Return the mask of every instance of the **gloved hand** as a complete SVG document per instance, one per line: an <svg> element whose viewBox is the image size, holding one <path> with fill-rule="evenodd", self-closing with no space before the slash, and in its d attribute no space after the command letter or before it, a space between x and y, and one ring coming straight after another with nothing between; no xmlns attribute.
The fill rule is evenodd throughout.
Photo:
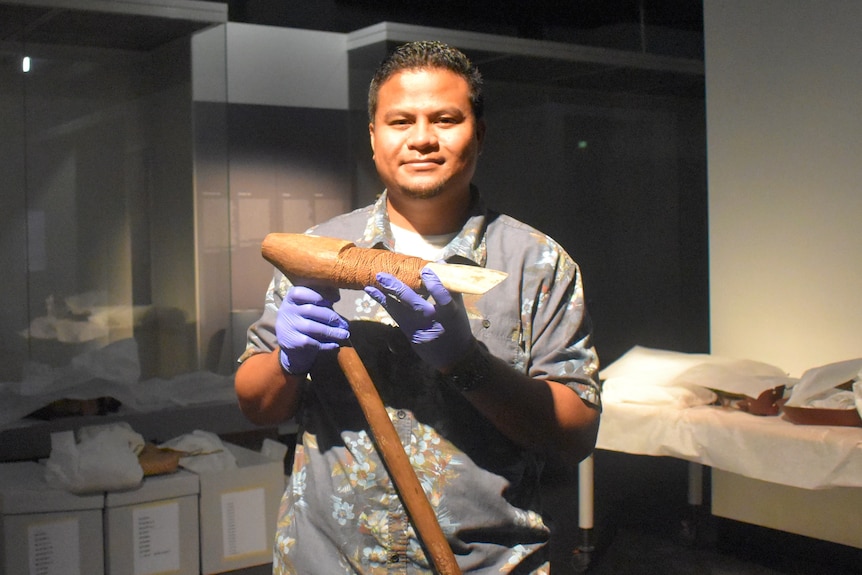
<svg viewBox="0 0 862 575"><path fill-rule="evenodd" d="M370 286L364 290L385 309L408 337L415 352L425 361L442 372L453 365L472 348L474 339L460 293L450 294L433 271L425 267L421 272L423 283L434 300L434 304L422 297L391 274L381 272L375 276L382 289Z"/></svg>
<svg viewBox="0 0 862 575"><path fill-rule="evenodd" d="M341 343L349 338L349 326L347 321L331 308L339 298L337 290L319 292L305 286L293 286L288 291L280 307L276 321L276 335L280 350L280 362L286 372L295 375L303 375L309 371L319 351L337 349Z"/></svg>

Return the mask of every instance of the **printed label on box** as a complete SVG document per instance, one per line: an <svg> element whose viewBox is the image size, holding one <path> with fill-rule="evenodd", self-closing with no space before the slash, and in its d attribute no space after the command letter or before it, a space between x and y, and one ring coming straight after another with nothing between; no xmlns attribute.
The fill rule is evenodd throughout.
<svg viewBox="0 0 862 575"><path fill-rule="evenodd" d="M168 503L135 507L132 514L133 534L134 575L147 575L180 570L179 503L175 501Z"/></svg>
<svg viewBox="0 0 862 575"><path fill-rule="evenodd" d="M222 508L223 549L225 558L242 554L265 552L268 548L266 539L265 510L265 492L263 488L256 488L247 490L223 493L221 498Z"/></svg>
<svg viewBox="0 0 862 575"><path fill-rule="evenodd" d="M75 517L58 521L30 526L28 530L29 560L29 574L34 575L80 575L80 553L79 522Z"/></svg>

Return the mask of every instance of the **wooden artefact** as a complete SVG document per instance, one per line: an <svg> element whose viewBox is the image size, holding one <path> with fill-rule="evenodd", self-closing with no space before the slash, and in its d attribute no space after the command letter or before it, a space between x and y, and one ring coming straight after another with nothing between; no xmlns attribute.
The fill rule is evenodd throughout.
<svg viewBox="0 0 862 575"><path fill-rule="evenodd" d="M345 240L301 234L274 233L267 235L262 245L262 255L295 284L312 286L323 285L349 289L361 289L368 285L376 285L375 274L381 271L389 272L415 290L422 290L422 283L419 273L424 266L431 267L447 289L462 293L483 294L508 276L504 273L475 266L440 264L383 250L360 248ZM376 446L418 535L438 575L461 575L461 571L437 520L435 512L424 492L377 390L356 350L350 346L342 346L338 352L338 362L355 395L368 423Z"/></svg>
<svg viewBox="0 0 862 575"><path fill-rule="evenodd" d="M437 520L435 511L428 500L405 451L395 428L386 411L381 398L355 348L346 346L340 348L337 355L339 364L359 402L370 428L375 443L418 535L429 555L436 572L440 575L460 575L461 571Z"/></svg>
<svg viewBox="0 0 862 575"><path fill-rule="evenodd" d="M299 282L306 285L323 284L348 289L360 289L370 285L378 285L375 278L376 272L389 272L414 290L423 290L419 272L426 266L433 270L447 289L458 293L483 294L503 281L508 276L505 272L469 265L437 263L380 249L361 248L346 240L304 234L272 233L267 235L262 244L262 256L295 283Z"/></svg>

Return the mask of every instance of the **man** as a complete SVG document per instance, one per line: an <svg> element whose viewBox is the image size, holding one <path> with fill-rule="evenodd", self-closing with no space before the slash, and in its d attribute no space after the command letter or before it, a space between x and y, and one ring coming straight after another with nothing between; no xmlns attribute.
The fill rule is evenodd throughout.
<svg viewBox="0 0 862 575"><path fill-rule="evenodd" d="M263 315L249 330L249 345L236 376L236 388L242 412L257 424L274 424L295 416L301 429L291 480L282 502L274 558L274 573L337 575L341 573L429 573L430 563L375 449L356 401L333 359L334 350L350 340L371 374L463 573L547 573L548 529L540 516L539 483L544 460L554 457L576 464L593 450L601 405L595 377L598 368L577 266L554 241L523 223L488 210L471 181L485 134L480 74L461 52L436 42L415 42L400 47L380 65L369 90L369 130L375 165L386 189L375 204L338 217L313 229L314 234L349 239L361 247L389 249L433 261L468 262L508 272L509 277L483 297L449 293L430 270L422 271L427 300L389 274L377 274L378 285L359 291L292 285L276 270Z"/></svg>

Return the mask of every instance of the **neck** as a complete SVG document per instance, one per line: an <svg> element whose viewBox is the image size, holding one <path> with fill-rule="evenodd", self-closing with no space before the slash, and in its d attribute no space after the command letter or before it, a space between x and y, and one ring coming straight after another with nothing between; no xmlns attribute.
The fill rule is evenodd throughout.
<svg viewBox="0 0 862 575"><path fill-rule="evenodd" d="M387 194L387 207L390 221L400 227L424 235L439 235L451 233L460 230L467 217L471 201L471 196L469 188L466 193L450 196L440 196L432 198L407 198L397 194Z"/></svg>

